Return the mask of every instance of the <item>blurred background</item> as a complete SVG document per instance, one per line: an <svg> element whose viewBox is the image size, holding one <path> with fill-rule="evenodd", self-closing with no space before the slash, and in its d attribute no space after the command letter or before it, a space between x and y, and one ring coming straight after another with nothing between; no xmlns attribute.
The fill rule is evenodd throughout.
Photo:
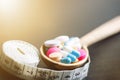
<svg viewBox="0 0 120 80"><path fill-rule="evenodd" d="M60 35L65 35L82 37L83 36L87 33L109 20L119 15L120 13L120 0L0 0L0 51L2 48L2 43L8 40L17 40L15 39L23 40L29 42L34 45L39 49L40 46L45 40L53 38ZM100 77L102 77L106 75L101 76L95 75L93 67L97 64L95 63L94 62L92 67L91 65L90 72L88 78L90 80L94 80ZM0 68L1 72L0 74L1 80L8 80L8 78L12 80L19 80L12 76L6 73L1 69ZM92 52L94 52L99 51L99 47L100 49L102 48L98 46L98 49L95 46L100 44L97 44L90 47L91 54ZM114 39L116 39L116 44L118 44L118 39L120 40L119 35L117 35ZM112 39L109 39L106 44L107 45L109 44L113 45L111 43L113 39ZM119 80L120 78L120 77L117 76L115 80ZM102 80L111 80L109 79L99 79ZM111 75L107 75L107 77L111 77ZM96 51L94 50L92 49L95 48L96 48ZM102 72L101 70L101 74L103 74ZM98 59L97 57L96 61ZM119 73L118 71L117 75Z"/></svg>

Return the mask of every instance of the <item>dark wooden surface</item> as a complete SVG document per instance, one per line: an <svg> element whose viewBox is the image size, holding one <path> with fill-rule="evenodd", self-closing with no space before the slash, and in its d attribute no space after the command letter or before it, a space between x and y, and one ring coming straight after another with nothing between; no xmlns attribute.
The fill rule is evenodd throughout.
<svg viewBox="0 0 120 80"><path fill-rule="evenodd" d="M120 34L118 34L116 35L111 37L100 42L89 47L90 54L91 58L91 63L88 76L87 80L120 80L120 75L119 77L120 73Z"/></svg>

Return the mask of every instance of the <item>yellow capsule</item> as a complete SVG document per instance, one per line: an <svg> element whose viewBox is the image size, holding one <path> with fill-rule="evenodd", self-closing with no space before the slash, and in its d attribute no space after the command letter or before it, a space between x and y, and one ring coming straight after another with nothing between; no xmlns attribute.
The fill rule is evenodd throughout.
<svg viewBox="0 0 120 80"><path fill-rule="evenodd" d="M53 52L55 53L51 53L49 56L49 58L55 61L59 62L61 60L62 56L63 55L59 52Z"/></svg>

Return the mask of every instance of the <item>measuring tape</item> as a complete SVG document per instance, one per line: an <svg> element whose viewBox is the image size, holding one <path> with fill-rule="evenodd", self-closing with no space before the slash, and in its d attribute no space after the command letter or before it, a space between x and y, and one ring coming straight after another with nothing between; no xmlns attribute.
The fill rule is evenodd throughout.
<svg viewBox="0 0 120 80"><path fill-rule="evenodd" d="M86 63L86 64L79 68L77 68L73 70L60 70L62 71L48 69L45 64L44 64L42 60L41 61L39 57L39 53L38 49L31 44L27 42L19 40L10 40L12 41L8 41L3 44L3 53L0 54L0 65L3 69L12 74L15 76L16 76L22 79L29 80L81 80L87 76L90 62L89 58L88 61Z"/></svg>

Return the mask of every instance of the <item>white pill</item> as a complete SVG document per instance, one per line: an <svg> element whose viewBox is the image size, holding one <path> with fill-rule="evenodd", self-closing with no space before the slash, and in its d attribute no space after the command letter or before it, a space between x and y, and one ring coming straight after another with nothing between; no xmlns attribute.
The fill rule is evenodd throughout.
<svg viewBox="0 0 120 80"><path fill-rule="evenodd" d="M65 51L70 52L74 49L70 46L64 46L63 49Z"/></svg>
<svg viewBox="0 0 120 80"><path fill-rule="evenodd" d="M56 40L48 40L44 42L44 45L47 47L52 47L59 46L61 44L60 41Z"/></svg>
<svg viewBox="0 0 120 80"><path fill-rule="evenodd" d="M72 48L77 49L81 49L81 44L79 43L77 44L71 45Z"/></svg>
<svg viewBox="0 0 120 80"><path fill-rule="evenodd" d="M62 42L65 42L69 40L69 37L67 36L59 36L54 39L58 40Z"/></svg>
<svg viewBox="0 0 120 80"><path fill-rule="evenodd" d="M80 42L80 38L78 37L73 37L69 39L73 41L76 42Z"/></svg>
<svg viewBox="0 0 120 80"><path fill-rule="evenodd" d="M70 46L74 48L81 48L81 42L79 38L77 37L72 37L71 39L70 37L70 41L69 39L65 44L66 46Z"/></svg>
<svg viewBox="0 0 120 80"><path fill-rule="evenodd" d="M61 51L62 57L66 57L69 53L70 52L64 51L61 50L60 53Z"/></svg>

